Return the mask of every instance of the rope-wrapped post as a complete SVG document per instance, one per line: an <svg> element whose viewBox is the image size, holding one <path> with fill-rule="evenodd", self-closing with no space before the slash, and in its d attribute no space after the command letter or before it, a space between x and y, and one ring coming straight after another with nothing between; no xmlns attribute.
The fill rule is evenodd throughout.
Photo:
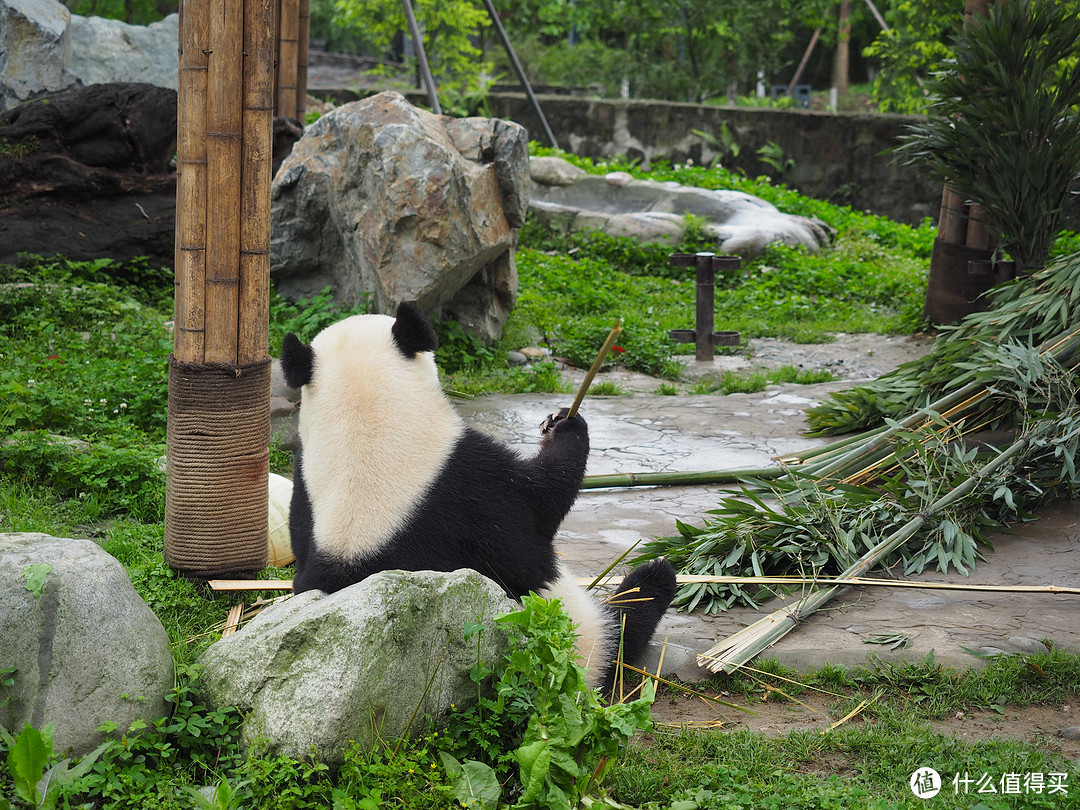
<svg viewBox="0 0 1080 810"><path fill-rule="evenodd" d="M272 0L184 0L181 9L174 351L169 363L169 419L167 431L165 557L171 567L196 578L251 574L267 564L270 360L268 353L269 266L269 202L271 171L274 24Z"/></svg>

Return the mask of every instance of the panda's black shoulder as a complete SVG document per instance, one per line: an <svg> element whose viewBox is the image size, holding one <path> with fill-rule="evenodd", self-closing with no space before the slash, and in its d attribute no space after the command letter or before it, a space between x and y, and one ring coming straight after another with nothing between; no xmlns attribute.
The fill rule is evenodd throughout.
<svg viewBox="0 0 1080 810"><path fill-rule="evenodd" d="M465 427L460 436L451 454L451 458L456 462L469 465L488 465L492 464L517 465L523 461L518 453L503 442L481 431L471 427Z"/></svg>

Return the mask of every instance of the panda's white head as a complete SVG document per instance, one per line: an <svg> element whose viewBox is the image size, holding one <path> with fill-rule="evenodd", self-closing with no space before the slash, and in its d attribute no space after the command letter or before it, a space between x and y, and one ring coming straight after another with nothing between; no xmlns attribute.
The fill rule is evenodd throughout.
<svg viewBox="0 0 1080 810"><path fill-rule="evenodd" d="M364 387L371 388L372 376L400 381L404 377L425 381L437 389L438 375L433 353L438 346L436 334L430 321L413 303L401 302L394 317L383 315L362 315L349 317L330 326L318 333L310 345L305 345L291 332L283 340L281 362L286 381L293 388L300 389L306 386L326 386L333 374L334 381L367 380Z"/></svg>
<svg viewBox="0 0 1080 810"><path fill-rule="evenodd" d="M413 304L401 303L394 315L354 315L325 328L307 345L290 333L283 339L281 362L287 384L302 391L299 426L303 457L303 474L312 504L318 545L347 557L370 551L393 533L444 464L465 426L441 388L433 353L437 346L436 334L428 318Z"/></svg>

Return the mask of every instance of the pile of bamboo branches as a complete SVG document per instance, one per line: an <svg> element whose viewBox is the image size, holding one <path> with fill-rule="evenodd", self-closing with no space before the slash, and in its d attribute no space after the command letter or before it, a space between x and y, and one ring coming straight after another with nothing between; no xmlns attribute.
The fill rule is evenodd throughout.
<svg viewBox="0 0 1080 810"><path fill-rule="evenodd" d="M903 565L905 573L918 573L928 566L965 572L975 565L988 531L1030 518L1035 507L1051 497L1073 497L1079 485L1075 461L1080 450L1080 389L1075 372L1080 361L1080 256L1065 257L1032 278L1000 289L996 309L971 317L939 339L932 354L832 405L834 416L857 402L860 418L874 410L885 424L820 448L779 459L779 466L745 477L740 495L724 498L700 528L679 524L680 536L655 540L643 548L642 558L668 557L682 574L700 576L681 585L676 602L689 609L720 610L776 593L775 588L759 589L737 582L738 575L758 577L799 574L804 580L832 577L845 581L862 576L875 567ZM700 658L710 668L731 671L754 657L831 599L842 585L810 589L796 601L719 644ZM923 402L902 420L890 415L919 397ZM994 444L979 440L992 427L1005 439ZM922 372L928 375L926 390L917 385ZM818 410L819 429L827 412Z"/></svg>

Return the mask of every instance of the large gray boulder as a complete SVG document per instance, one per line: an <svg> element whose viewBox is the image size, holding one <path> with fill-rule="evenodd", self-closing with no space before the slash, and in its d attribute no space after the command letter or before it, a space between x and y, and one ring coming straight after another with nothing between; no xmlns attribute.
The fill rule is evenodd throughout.
<svg viewBox="0 0 1080 810"><path fill-rule="evenodd" d="M134 720L151 721L167 714L166 696L174 684L174 667L168 637L158 619L136 592L121 564L91 541L51 537L43 534L0 534L0 667L16 667L11 695L16 733L28 722L38 728L52 722L54 749L82 755L96 748L107 736L96 729L107 722L115 723L119 734L127 731ZM0 713L0 724L6 725L10 719L6 710Z"/></svg>
<svg viewBox="0 0 1080 810"><path fill-rule="evenodd" d="M339 763L352 741L370 747L376 739L393 740L406 733L414 716L444 717L454 705L463 707L475 702L477 690L469 675L479 658L490 665L502 656L507 636L492 620L498 615L519 608L491 581L471 570L448 573L386 571L330 595L308 590L262 612L243 629L211 645L202 656L201 696L213 707L234 706L249 714L243 731L246 744L266 746L268 753L300 757L315 755L328 763ZM479 637L465 638L464 628L473 621L485 625Z"/></svg>
<svg viewBox="0 0 1080 810"><path fill-rule="evenodd" d="M72 15L70 29L71 57L71 73L85 85L119 82L139 82L177 90L178 84L179 14L172 14L157 22L144 26L128 24L120 20Z"/></svg>
<svg viewBox="0 0 1080 810"><path fill-rule="evenodd" d="M399 93L387 92L334 109L309 127L276 174L272 189L271 273L280 294L294 301L332 286L337 300L354 306L370 295L376 312L391 312L400 301L411 300L438 317L451 317L482 338L497 339L516 299L517 277L513 259L516 234L526 215L528 166L526 130L514 123L489 119L449 119L414 107Z"/></svg>
<svg viewBox="0 0 1080 810"><path fill-rule="evenodd" d="M0 0L0 112L72 85L76 81L69 71L72 56L69 29L70 12L59 0Z"/></svg>
<svg viewBox="0 0 1080 810"><path fill-rule="evenodd" d="M713 190L666 182L639 180L622 171L595 176L557 157L535 157L531 161L529 216L555 231L572 232L591 230L631 238L644 243L664 244L676 249L682 239L685 227L684 215L690 214L705 219L705 232L715 240L720 251L726 254L750 256L760 255L773 242L803 246L814 252L830 239L825 224L808 218L784 213L767 201L736 190Z"/></svg>

